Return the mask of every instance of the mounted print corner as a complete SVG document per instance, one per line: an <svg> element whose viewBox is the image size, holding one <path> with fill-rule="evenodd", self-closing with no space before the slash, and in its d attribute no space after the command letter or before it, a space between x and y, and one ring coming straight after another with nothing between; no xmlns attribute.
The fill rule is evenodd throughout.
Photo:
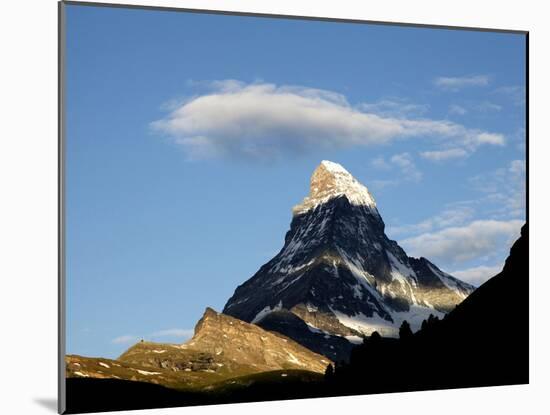
<svg viewBox="0 0 550 415"><path fill-rule="evenodd" d="M529 383L529 286L527 206L527 32L458 28L171 9L64 2L60 3L61 203L60 412L77 413L520 384Z"/></svg>

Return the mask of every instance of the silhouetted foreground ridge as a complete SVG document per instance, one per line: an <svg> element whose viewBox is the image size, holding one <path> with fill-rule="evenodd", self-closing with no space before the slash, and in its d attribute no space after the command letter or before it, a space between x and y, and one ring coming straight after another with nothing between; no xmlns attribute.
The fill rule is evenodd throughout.
<svg viewBox="0 0 550 415"><path fill-rule="evenodd" d="M405 328L398 339L386 339L374 334L353 351L349 364L337 365L335 372L329 369L326 376L337 394L371 393L516 384L529 383L529 321L528 226L524 225L520 237L514 244L502 271L477 289L442 320L431 318L423 323L421 330L414 334Z"/></svg>

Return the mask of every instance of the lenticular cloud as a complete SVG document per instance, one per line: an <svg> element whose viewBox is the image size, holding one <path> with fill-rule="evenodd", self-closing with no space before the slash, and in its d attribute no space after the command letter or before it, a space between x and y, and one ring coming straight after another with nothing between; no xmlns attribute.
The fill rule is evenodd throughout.
<svg viewBox="0 0 550 415"><path fill-rule="evenodd" d="M234 157L268 159L284 156L309 153L321 148L333 149L384 144L395 140L424 137L431 138L440 146L459 146L470 152L483 144L504 145L504 136L488 132L469 129L454 122L423 119L392 118L361 110L365 105L352 106L343 95L331 91L295 86L279 86L267 83L247 84L231 80L208 83L209 91L192 97L177 107L165 117L152 123L153 129L170 137L185 149L190 158L195 159L218 157Z"/></svg>

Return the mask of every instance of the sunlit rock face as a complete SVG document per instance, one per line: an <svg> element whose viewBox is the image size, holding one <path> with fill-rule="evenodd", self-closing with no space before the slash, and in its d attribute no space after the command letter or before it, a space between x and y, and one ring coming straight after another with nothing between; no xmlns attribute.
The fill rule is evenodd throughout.
<svg viewBox="0 0 550 415"><path fill-rule="evenodd" d="M208 307L195 327L194 335L190 340L182 344L167 344L144 341L140 341L127 350L117 359L92 358L72 355L66 356L66 378L91 378L128 380L152 383L178 389L199 388L226 380L257 373L284 370L297 370L324 373L327 365L334 363L324 355L317 354L291 339L280 334L217 312Z"/></svg>
<svg viewBox="0 0 550 415"><path fill-rule="evenodd" d="M386 336L396 336L402 321L407 320L415 331L430 314L441 316L452 309L473 291L474 287L445 273L425 258L410 258L398 244L387 237L384 231L385 226L370 192L339 164L323 161L315 170L311 178L310 193L302 202L293 208L293 218L282 249L274 258L260 268L254 276L238 287L227 303L223 312L243 320L260 324L262 319L276 310L288 310L304 321L313 333L346 337L352 341L376 331Z"/></svg>
<svg viewBox="0 0 550 415"><path fill-rule="evenodd" d="M286 369L300 369L323 373L329 361L323 357L303 347L292 340L277 333L269 332L256 325L247 323L227 315L220 313L208 308L197 324L193 338L185 344L189 348L193 348L225 360L254 367L257 372Z"/></svg>
<svg viewBox="0 0 550 415"><path fill-rule="evenodd" d="M339 196L345 195L349 202L354 205L360 205L369 207L376 212L376 203L367 188L360 183L346 170L341 165L325 160L316 168L312 175L310 183L310 195L305 198L302 203L296 205L293 209L293 213L296 215L302 214L329 200Z"/></svg>

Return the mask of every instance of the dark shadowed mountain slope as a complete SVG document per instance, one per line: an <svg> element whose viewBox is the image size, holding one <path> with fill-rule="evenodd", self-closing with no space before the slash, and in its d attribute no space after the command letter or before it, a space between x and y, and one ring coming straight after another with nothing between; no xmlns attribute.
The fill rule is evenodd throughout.
<svg viewBox="0 0 550 415"><path fill-rule="evenodd" d="M82 378L73 378L67 379L67 413L76 413L161 408L184 406L264 401L318 397L327 395L326 385L322 374L294 369L258 373L229 379L209 386L199 390L187 391L172 389L150 383L112 379Z"/></svg>
<svg viewBox="0 0 550 415"><path fill-rule="evenodd" d="M328 357L334 361L346 360L354 346L348 339L323 332L308 325L300 318L295 314L287 310L278 310L268 314L256 324L266 330L280 333L292 339L310 350ZM359 343L363 339L358 339Z"/></svg>
<svg viewBox="0 0 550 415"><path fill-rule="evenodd" d="M415 331L429 314L441 316L452 309L472 292L474 287L445 273L425 258L410 258L396 242L389 239L384 232L385 226L370 192L341 166L324 160L316 169L311 178L310 195L294 208L290 229L286 234L284 246L278 254L245 283L238 287L225 306L224 313L246 321L261 324L262 319L274 311L287 310L302 319L311 329L313 335L320 333L345 337L357 342L361 336L377 331L386 336L395 336L402 321L408 320ZM293 338L305 346L315 341L305 340L303 330ZM270 320L269 326L275 330L275 315ZM292 333L287 330L285 334L292 337Z"/></svg>
<svg viewBox="0 0 550 415"><path fill-rule="evenodd" d="M511 249L502 271L475 290L465 301L458 305L446 318L447 325L453 326L453 330L470 331L474 329L483 333L488 324L494 329L507 327L506 331L523 329L523 334L528 333L528 300L529 296L528 229L527 224L522 227L520 238L514 244Z"/></svg>
<svg viewBox="0 0 550 415"><path fill-rule="evenodd" d="M334 388L341 393L363 393L499 385L529 383L529 302L528 229L526 224L514 245L502 271L480 287L442 320L432 319L418 332L404 339L385 339L375 336L353 350L350 364L337 367ZM364 377L367 370L370 376Z"/></svg>
<svg viewBox="0 0 550 415"><path fill-rule="evenodd" d="M453 310L441 324L441 334L439 335L449 348L453 348L458 352L459 345L466 345L471 359L470 368L481 368L482 373L476 375L481 379L485 379L488 384L497 383L528 383L529 353L529 281L528 228L525 224L521 232L521 236L514 244L501 272L481 286L467 299ZM467 369L464 376L470 376Z"/></svg>

